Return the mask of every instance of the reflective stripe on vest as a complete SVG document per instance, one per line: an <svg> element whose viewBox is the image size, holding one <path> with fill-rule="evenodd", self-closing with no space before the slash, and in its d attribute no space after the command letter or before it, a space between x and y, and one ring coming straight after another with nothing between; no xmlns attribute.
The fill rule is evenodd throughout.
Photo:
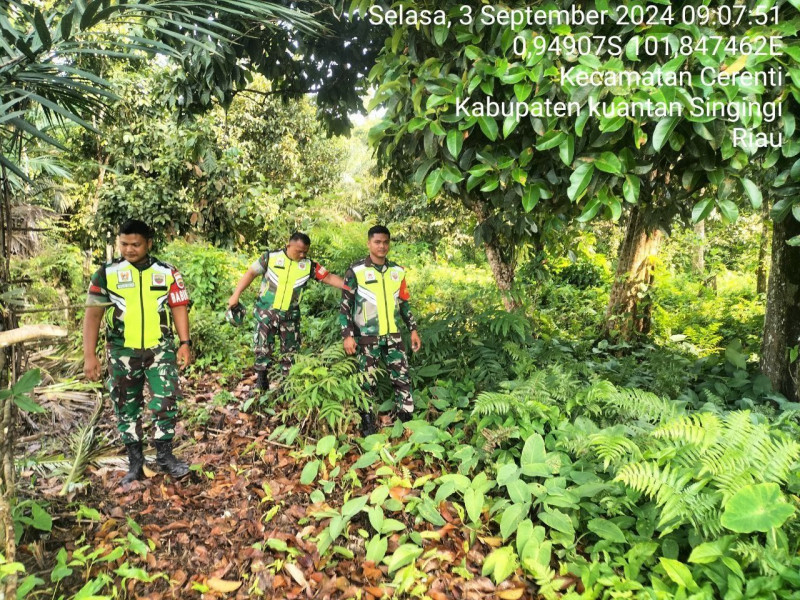
<svg viewBox="0 0 800 600"><path fill-rule="evenodd" d="M126 260L108 266L106 270L107 288L113 306L106 311L106 318L110 325L114 317L115 307L120 310L124 328L124 347L143 349L157 346L162 341L161 317L170 287L174 281L170 268L154 264L141 271ZM168 311L166 322L170 323Z"/></svg>
<svg viewBox="0 0 800 600"><path fill-rule="evenodd" d="M359 265L353 269L358 284L357 295L367 302L373 305L377 312L379 328L378 335L394 334L399 332L395 317L395 312L403 279L403 268L396 266L388 268L383 274L375 268L364 265Z"/></svg>
<svg viewBox="0 0 800 600"><path fill-rule="evenodd" d="M305 259L296 262L292 260L283 252L276 252L269 255L268 267L265 277L269 278L276 287L275 296L271 308L286 311L290 309L295 290L304 286L310 277L311 269L311 260Z"/></svg>

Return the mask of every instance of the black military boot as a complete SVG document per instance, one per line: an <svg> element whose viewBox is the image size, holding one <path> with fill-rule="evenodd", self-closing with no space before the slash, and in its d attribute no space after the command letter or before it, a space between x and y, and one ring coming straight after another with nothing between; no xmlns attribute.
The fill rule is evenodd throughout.
<svg viewBox="0 0 800 600"><path fill-rule="evenodd" d="M154 442L157 452L157 457L156 462L160 469L167 474L176 479L180 479L189 473L189 466L175 457L172 452L173 440L157 440Z"/></svg>
<svg viewBox="0 0 800 600"><path fill-rule="evenodd" d="M143 471L144 462L143 445L141 441L133 442L126 445L129 462L129 471L121 480L121 485L126 485L138 480L145 479L144 469Z"/></svg>
<svg viewBox="0 0 800 600"><path fill-rule="evenodd" d="M413 419L413 411L398 410L396 414L397 417L401 422L406 423Z"/></svg>
<svg viewBox="0 0 800 600"><path fill-rule="evenodd" d="M266 391L269 389L269 381L266 370L257 371L256 389Z"/></svg>
<svg viewBox="0 0 800 600"><path fill-rule="evenodd" d="M360 429L362 437L366 437L373 434L377 433L377 428L375 418L371 411L358 411L361 418Z"/></svg>

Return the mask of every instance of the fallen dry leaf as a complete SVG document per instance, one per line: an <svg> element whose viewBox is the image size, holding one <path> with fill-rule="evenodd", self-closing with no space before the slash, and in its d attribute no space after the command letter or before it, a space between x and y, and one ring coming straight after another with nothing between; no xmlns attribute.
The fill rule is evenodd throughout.
<svg viewBox="0 0 800 600"><path fill-rule="evenodd" d="M294 564L290 563L284 564L284 568L291 576L296 582L304 588L308 588L309 585L302 571Z"/></svg>
<svg viewBox="0 0 800 600"><path fill-rule="evenodd" d="M211 589L215 591L226 593L235 592L241 585L241 581L235 581L225 580L214 577L207 580L206 585Z"/></svg>
<svg viewBox="0 0 800 600"><path fill-rule="evenodd" d="M497 597L503 600L519 600L524 593L525 589L521 587L517 587L519 588L514 588L495 592Z"/></svg>

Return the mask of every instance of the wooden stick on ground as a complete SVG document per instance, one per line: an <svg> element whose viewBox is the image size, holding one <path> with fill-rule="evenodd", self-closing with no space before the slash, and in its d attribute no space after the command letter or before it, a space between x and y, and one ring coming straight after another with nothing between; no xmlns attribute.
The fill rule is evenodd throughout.
<svg viewBox="0 0 800 600"><path fill-rule="evenodd" d="M0 331L0 348L33 340L48 338L66 337L68 333L65 328L46 324L38 324L36 325L29 325L5 331Z"/></svg>

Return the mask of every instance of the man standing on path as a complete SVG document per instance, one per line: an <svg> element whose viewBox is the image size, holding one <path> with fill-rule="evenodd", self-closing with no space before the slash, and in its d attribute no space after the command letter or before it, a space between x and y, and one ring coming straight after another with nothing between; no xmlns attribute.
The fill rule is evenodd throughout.
<svg viewBox="0 0 800 600"><path fill-rule="evenodd" d="M303 290L311 278L340 289L345 285L342 278L328 271L320 264L306 258L311 244L310 238L305 233L295 232L291 236L285 248L264 253L250 266L238 283L228 302L229 309L238 305L241 293L260 275L262 279L259 295L254 308L256 327L254 337L257 379L257 388L264 390L269 389L269 370L274 360L276 337L280 340L281 364L283 376L287 375L292 363L292 355L300 345L300 314L299 305Z"/></svg>
<svg viewBox="0 0 800 600"><path fill-rule="evenodd" d="M188 474L188 466L173 455L172 449L177 413L177 401L181 398L178 369L184 369L191 361L188 309L189 299L182 277L175 268L150 256L153 233L147 224L138 220L128 220L120 227L118 241L121 257L100 267L91 278L83 330L84 370L87 379L94 381L101 379L101 365L96 355L97 344L101 322L106 323L106 350L108 361L108 385L123 442L126 446L129 460L129 470L122 480L122 485L144 478L144 464L142 418L144 385L146 380L152 396L148 406L152 413L157 462L160 469L176 479ZM173 322L180 341L176 354L173 336Z"/></svg>
<svg viewBox="0 0 800 600"><path fill-rule="evenodd" d="M395 396L397 416L405 423L413 416L413 400L405 347L398 326L401 318L411 332L411 347L416 353L421 347L421 340L417 332L417 326L408 302L410 296L405 279L405 269L386 258L390 247L390 232L385 226L377 225L368 230L368 244L369 256L353 264L345 274L340 315L344 348L348 355L358 354L361 370L369 375L364 388L369 395L374 396L376 384L374 374L381 359L386 364ZM365 436L377 431L372 409L362 414L361 433Z"/></svg>

